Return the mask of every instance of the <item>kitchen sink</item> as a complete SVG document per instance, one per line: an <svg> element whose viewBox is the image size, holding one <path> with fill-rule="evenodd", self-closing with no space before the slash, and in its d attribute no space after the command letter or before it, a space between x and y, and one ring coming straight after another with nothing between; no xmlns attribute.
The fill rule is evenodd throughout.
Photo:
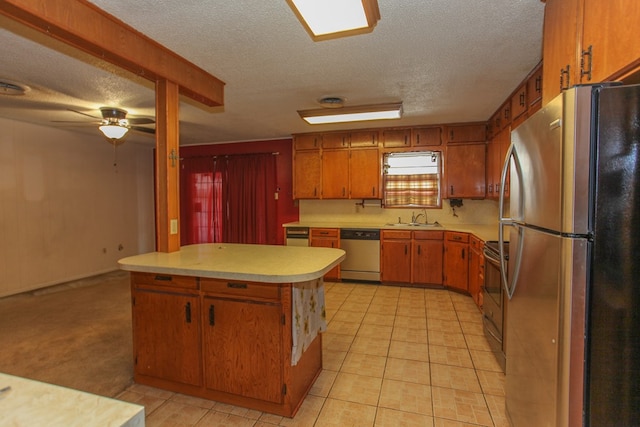
<svg viewBox="0 0 640 427"><path fill-rule="evenodd" d="M385 226L404 227L408 227L429 228L440 228L443 226L440 224L437 221L433 223L391 223L385 224Z"/></svg>

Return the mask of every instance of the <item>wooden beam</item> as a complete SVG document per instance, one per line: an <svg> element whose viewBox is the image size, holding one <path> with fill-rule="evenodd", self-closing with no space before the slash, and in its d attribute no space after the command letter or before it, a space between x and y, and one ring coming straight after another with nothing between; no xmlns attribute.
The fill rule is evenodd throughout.
<svg viewBox="0 0 640 427"><path fill-rule="evenodd" d="M181 94L208 106L220 106L224 104L224 83L212 75L183 58L86 0L1 0L0 5L0 14L4 15L63 42L154 82L165 79L177 83Z"/></svg>
<svg viewBox="0 0 640 427"><path fill-rule="evenodd" d="M179 210L179 132L179 94L178 87L175 83L165 80L159 80L156 84L156 231L156 250L160 252L174 252L180 250Z"/></svg>

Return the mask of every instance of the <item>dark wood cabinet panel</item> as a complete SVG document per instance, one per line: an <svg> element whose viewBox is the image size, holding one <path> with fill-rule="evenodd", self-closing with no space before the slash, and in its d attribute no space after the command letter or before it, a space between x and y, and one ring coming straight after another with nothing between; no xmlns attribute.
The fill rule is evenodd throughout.
<svg viewBox="0 0 640 427"><path fill-rule="evenodd" d="M381 179L380 168L380 155L378 149L355 149L350 151L349 169L350 185L350 197L355 199L358 198L380 198L380 183Z"/></svg>
<svg viewBox="0 0 640 427"><path fill-rule="evenodd" d="M417 147L436 146L440 146L442 143L442 129L439 125L434 127L426 127L414 128L411 133L412 139L412 146Z"/></svg>
<svg viewBox="0 0 640 427"><path fill-rule="evenodd" d="M382 140L384 148L401 147L411 147L411 130L407 128L405 129L386 129L382 131Z"/></svg>
<svg viewBox="0 0 640 427"><path fill-rule="evenodd" d="M322 156L322 198L327 199L345 199L349 198L349 150L324 150Z"/></svg>
<svg viewBox="0 0 640 427"><path fill-rule="evenodd" d="M484 198L486 193L485 189L486 185L485 167L486 167L486 143L479 143L477 144L456 144L448 146L446 152L446 163L447 185L445 198Z"/></svg>
<svg viewBox="0 0 640 427"><path fill-rule="evenodd" d="M448 143L454 143L475 142L486 141L487 131L486 124L482 123L483 124L458 125L446 126L446 135Z"/></svg>
<svg viewBox="0 0 640 427"><path fill-rule="evenodd" d="M469 270L468 261L469 253L468 235L463 233L449 232L445 232L444 253L444 282L445 286L468 292L468 280Z"/></svg>
<svg viewBox="0 0 640 427"><path fill-rule="evenodd" d="M293 186L295 199L319 199L321 196L322 170L322 160L320 151L296 151L294 155Z"/></svg>

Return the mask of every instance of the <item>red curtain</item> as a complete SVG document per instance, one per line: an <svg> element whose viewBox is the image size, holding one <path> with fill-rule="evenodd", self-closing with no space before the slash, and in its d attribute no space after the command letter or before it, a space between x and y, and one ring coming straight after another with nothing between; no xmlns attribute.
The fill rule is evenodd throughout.
<svg viewBox="0 0 640 427"><path fill-rule="evenodd" d="M274 154L261 154L222 156L215 158L208 157L184 158L182 162L181 189L181 222L182 228L181 245L211 242L277 244L277 221L275 196L276 190L276 165Z"/></svg>

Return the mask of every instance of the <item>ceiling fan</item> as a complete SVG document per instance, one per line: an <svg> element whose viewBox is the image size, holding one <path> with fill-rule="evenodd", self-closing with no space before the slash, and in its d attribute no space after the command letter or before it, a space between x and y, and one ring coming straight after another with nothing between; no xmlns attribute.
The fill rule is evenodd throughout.
<svg viewBox="0 0 640 427"><path fill-rule="evenodd" d="M124 142L124 137L129 130L149 134L155 134L155 128L140 126L156 123L153 119L145 117L127 118L127 111L123 109L115 107L100 107L101 118L93 115L72 109L68 109L69 111L99 120L96 122L60 121L54 121L60 123L81 123L85 125L97 125L99 129L111 144L118 145Z"/></svg>

